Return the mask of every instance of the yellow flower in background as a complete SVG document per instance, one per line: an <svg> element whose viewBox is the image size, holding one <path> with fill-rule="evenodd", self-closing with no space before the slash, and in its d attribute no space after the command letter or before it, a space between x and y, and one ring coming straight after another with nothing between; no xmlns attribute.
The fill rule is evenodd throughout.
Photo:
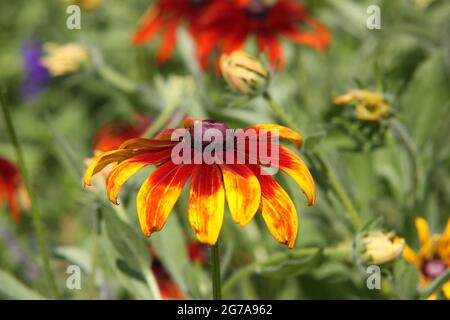
<svg viewBox="0 0 450 320"><path fill-rule="evenodd" d="M346 104L354 104L356 107L355 111L355 115L358 120L365 121L379 121L388 118L390 115L390 105L387 99L382 93L365 90L349 90L346 94L335 98L334 103L339 105Z"/></svg>
<svg viewBox="0 0 450 320"><path fill-rule="evenodd" d="M264 90L267 85L269 76L268 72L256 58L245 52L238 49L230 54L223 53L220 58L220 69L225 80L231 88L244 94L255 94Z"/></svg>
<svg viewBox="0 0 450 320"><path fill-rule="evenodd" d="M419 252L415 252L411 247L406 246L403 253L405 260L416 266L421 275L420 280L420 285L425 286L446 271L450 266L450 219L448 220L446 228L442 234L435 234L431 235L429 229L427 221L419 216L415 222L420 244ZM447 299L450 299L450 280L441 287ZM432 299L437 297L434 295L430 297L431 298Z"/></svg>
<svg viewBox="0 0 450 320"><path fill-rule="evenodd" d="M77 5L81 7L82 9L87 10L94 10L98 8L101 5L102 1L103 0L65 0L71 4Z"/></svg>
<svg viewBox="0 0 450 320"><path fill-rule="evenodd" d="M362 244L364 248L362 257L364 261L369 264L384 264L392 261L399 257L402 253L405 245L405 241L401 238L396 236L391 232L387 233L382 231L372 231L362 238Z"/></svg>
<svg viewBox="0 0 450 320"><path fill-rule="evenodd" d="M44 48L45 54L43 58L41 58L41 64L48 69L52 76L60 76L75 72L80 69L82 65L88 61L88 53L86 49L79 45L71 43L64 45L60 45L53 43L45 43Z"/></svg>

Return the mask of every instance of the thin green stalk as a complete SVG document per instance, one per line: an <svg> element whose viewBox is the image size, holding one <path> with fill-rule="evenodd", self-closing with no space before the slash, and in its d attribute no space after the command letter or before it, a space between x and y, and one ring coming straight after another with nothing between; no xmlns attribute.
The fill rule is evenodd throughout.
<svg viewBox="0 0 450 320"><path fill-rule="evenodd" d="M27 190L30 199L31 207L31 212L35 230L37 235L39 248L44 270L53 298L57 299L59 298L59 294L52 269L50 264L49 253L44 231L38 210L36 204L36 198L27 172L22 150L17 136L9 110L4 100L4 93L3 89L0 89L0 103L3 113L7 130L15 151L18 164L23 182Z"/></svg>
<svg viewBox="0 0 450 320"><path fill-rule="evenodd" d="M411 167L411 173L413 178L412 187L412 193L414 197L414 201L417 202L417 197L418 187L420 182L421 172L419 162L419 158L416 145L414 141L411 138L403 124L396 119L391 119L389 122L390 127L396 134L402 143L408 155Z"/></svg>
<svg viewBox="0 0 450 320"><path fill-rule="evenodd" d="M420 292L420 297L421 299L425 299L427 298L434 293L441 289L442 286L449 281L450 281L450 269L447 269L447 270L432 282L424 289Z"/></svg>
<svg viewBox="0 0 450 320"><path fill-rule="evenodd" d="M285 254L285 253L276 255L266 260L262 261L256 261L240 269L236 272L224 283L223 288L223 293L227 292L236 284L243 278L248 276L262 268L270 266L279 263L284 260L291 258L296 258L308 256L315 254L319 248L300 248ZM335 248L324 248L324 256L332 258L342 258L350 256L350 247L337 247Z"/></svg>
<svg viewBox="0 0 450 320"><path fill-rule="evenodd" d="M177 103L170 103L165 106L165 107L160 113L157 117L152 123L150 127L142 134L142 137L151 138L165 126L172 116L174 112L177 107Z"/></svg>
<svg viewBox="0 0 450 320"><path fill-rule="evenodd" d="M212 274L213 296L214 301L215 300L221 300L222 298L221 280L220 267L219 245L219 240L215 245L211 246L211 254Z"/></svg>
<svg viewBox="0 0 450 320"><path fill-rule="evenodd" d="M94 299L96 295L96 286L97 270L99 250L99 245L101 234L101 221L102 217L101 208L97 208L96 216L94 228L93 243L91 255L91 265L89 277L88 282L87 299L90 300Z"/></svg>
<svg viewBox="0 0 450 320"><path fill-rule="evenodd" d="M361 220L350 198L347 194L344 188L331 168L322 155L317 152L314 152L315 157L317 157L322 163L325 168L331 185L340 199L343 205L348 212L353 225L356 231L362 226ZM298 126L286 113L278 103L274 100L270 94L266 91L263 96L266 100L276 115L287 125L296 131L300 133L300 130Z"/></svg>

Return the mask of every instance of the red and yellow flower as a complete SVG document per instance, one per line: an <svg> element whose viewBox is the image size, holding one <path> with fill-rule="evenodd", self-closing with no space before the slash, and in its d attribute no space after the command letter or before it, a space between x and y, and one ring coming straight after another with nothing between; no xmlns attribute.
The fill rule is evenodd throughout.
<svg viewBox="0 0 450 320"><path fill-rule="evenodd" d="M424 286L438 277L450 267L450 219L448 220L446 228L442 234L431 234L429 228L427 221L419 216L415 222L420 244L420 248L418 252L415 252L411 247L406 246L403 252L404 258L410 263L416 266L420 273L420 285ZM449 281L443 285L442 290L447 299L450 299L450 281ZM432 299L436 298L436 294L428 298Z"/></svg>
<svg viewBox="0 0 450 320"><path fill-rule="evenodd" d="M3 158L0 158L0 209L6 201L10 213L14 221L19 221L20 219L19 198L21 203L21 204L26 210L30 206L27 194L25 189L21 182L19 171L15 164Z"/></svg>
<svg viewBox="0 0 450 320"><path fill-rule="evenodd" d="M120 188L136 172L149 165L158 166L142 185L137 195L137 209L142 232L147 236L162 229L184 186L190 177L190 196L188 208L188 218L198 240L203 243L213 245L217 242L223 221L225 197L234 222L242 226L247 225L259 209L268 228L274 238L290 248L294 246L298 230L298 218L295 206L287 193L260 165L267 164L267 160L257 152L245 148L245 162L224 163L218 161L195 163L184 163L178 164L173 160L172 152L182 144L187 144L187 140L172 141L171 137L176 129L166 129L153 139L138 138L126 141L118 149L106 152L97 157L89 167L85 176L85 184L90 185L92 176L111 163L115 164L106 181L107 194L111 202L116 204ZM277 168L292 176L306 196L308 205L313 205L316 197L314 181L306 165L297 154L285 147L275 144L269 148L270 154L276 154L272 148L277 148L278 154L276 160ZM246 138L245 143L255 142L259 145L267 141L266 133L278 138L291 140L298 148L302 145L302 138L289 128L276 125L257 125L243 129L244 133L250 130L257 132L252 141ZM227 129L225 124L217 121L186 118L183 132L190 133L199 125L204 131L213 128L223 132ZM188 146L194 157L210 145L205 143L204 137L194 137L194 144ZM224 143L222 152L235 154L240 151L235 148L229 148ZM195 139L200 139L200 148L196 147Z"/></svg>
<svg viewBox="0 0 450 320"><path fill-rule="evenodd" d="M249 36L256 36L260 53L268 51L270 61L272 65L278 64L281 70L285 63L285 59L280 41L280 35L296 43L307 45L318 50L324 50L328 48L331 38L329 30L323 25L310 17L302 4L292 0L278 0L274 1L260 0L217 0L208 7L200 20L201 32L197 37L198 49L200 61L203 67L207 66L209 57L215 48L219 47L222 52L229 53L241 48Z"/></svg>

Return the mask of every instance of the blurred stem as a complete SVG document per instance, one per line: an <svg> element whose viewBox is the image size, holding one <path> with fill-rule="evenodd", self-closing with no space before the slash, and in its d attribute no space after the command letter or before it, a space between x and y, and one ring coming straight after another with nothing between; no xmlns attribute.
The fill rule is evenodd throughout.
<svg viewBox="0 0 450 320"><path fill-rule="evenodd" d="M248 276L257 271L261 269L281 262L288 259L292 258L296 258L308 256L315 254L319 248L301 248L292 251L287 254L284 253L273 256L273 257L263 261L257 261L250 264L242 268L233 274L224 284L223 288L223 292L227 292L236 284L243 278ZM344 258L350 255L351 247L338 247L334 248L324 248L324 254L326 257L337 258Z"/></svg>
<svg viewBox="0 0 450 320"><path fill-rule="evenodd" d="M34 227L38 238L38 242L44 270L53 298L58 299L59 297L59 293L56 284L53 272L51 268L48 248L42 224L36 205L36 198L27 172L22 150L15 130L9 110L6 105L4 98L4 92L3 88L0 88L0 103L3 113L7 129L9 135L15 151L18 164L23 182L27 190L30 199L31 207L31 211Z"/></svg>
<svg viewBox="0 0 450 320"><path fill-rule="evenodd" d="M442 286L449 281L450 281L450 269L447 269L446 271L437 278L430 284L424 289L420 292L420 297L421 299L425 299L427 298L434 293L441 289Z"/></svg>
<svg viewBox="0 0 450 320"><path fill-rule="evenodd" d="M344 188L340 182L332 169L328 163L322 155L317 152L314 152L315 157L321 162L325 169L328 177L329 182L335 191L337 195L340 199L343 205L348 212L353 225L356 231L361 227L361 220L350 198L347 194ZM263 98L268 102L274 113L290 127L294 130L300 133L301 131L296 123L286 113L282 108L272 97L268 91L263 94Z"/></svg>
<svg viewBox="0 0 450 320"><path fill-rule="evenodd" d="M174 103L168 103L159 114L155 120L154 120L150 126L142 135L142 137L149 138L153 137L154 135L163 129L163 128L171 118L177 107L177 103L172 102Z"/></svg>
<svg viewBox="0 0 450 320"><path fill-rule="evenodd" d="M413 198L415 203L417 202L417 195L420 178L421 174L418 157L418 153L417 148L414 142L401 122L396 119L392 119L388 122L390 126L402 143L408 155L411 167L411 173L413 178L412 187Z"/></svg>
<svg viewBox="0 0 450 320"><path fill-rule="evenodd" d="M222 298L221 280L220 269L219 243L219 240L217 240L216 244L212 246L211 247L211 254L212 274L213 296L214 301L215 300L221 300Z"/></svg>
<svg viewBox="0 0 450 320"><path fill-rule="evenodd" d="M97 271L99 248L99 244L101 233L101 221L102 217L101 208L98 208L96 214L94 229L93 243L91 257L91 270L88 281L87 299L90 300L94 299L96 295L96 285Z"/></svg>

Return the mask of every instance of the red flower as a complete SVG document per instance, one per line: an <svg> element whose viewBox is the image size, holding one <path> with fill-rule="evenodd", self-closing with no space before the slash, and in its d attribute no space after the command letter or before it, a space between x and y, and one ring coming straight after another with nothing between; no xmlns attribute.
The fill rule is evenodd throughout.
<svg viewBox="0 0 450 320"><path fill-rule="evenodd" d="M197 40L200 60L203 67L207 66L209 57L214 49L219 46L222 52L229 53L242 47L248 37L254 34L257 39L259 51L263 52L268 50L271 64L278 65L281 70L284 65L285 59L279 39L281 35L286 37L293 42L307 45L318 50L324 50L328 48L331 37L329 31L325 26L309 17L303 5L291 0L278 0L274 5L267 5L261 0L217 0L210 5L202 16L200 23L202 31ZM302 26L307 26L311 30L300 30Z"/></svg>
<svg viewBox="0 0 450 320"><path fill-rule="evenodd" d="M163 37L160 49L157 55L158 62L165 62L170 56L174 48L176 40L176 32L180 24L185 21L188 23L188 28L192 36L195 38L199 30L198 22L201 15L204 14L204 10L213 1L207 0L159 0L155 5L150 8L141 20L140 26L134 35L132 41L134 45L142 44L150 40L160 31Z"/></svg>
<svg viewBox="0 0 450 320"><path fill-rule="evenodd" d="M104 124L98 131L95 137L94 142L94 151L104 152L116 149L125 141L134 138L136 138L142 135L148 127L151 121L147 118L143 116L138 116L135 124L131 124L127 123L117 123L113 122Z"/></svg>
<svg viewBox="0 0 450 320"><path fill-rule="evenodd" d="M11 162L5 159L0 158L0 208L6 200L10 213L14 221L20 220L20 212L17 199L17 194L21 191L22 187L20 180L20 175L18 170L16 166Z"/></svg>

